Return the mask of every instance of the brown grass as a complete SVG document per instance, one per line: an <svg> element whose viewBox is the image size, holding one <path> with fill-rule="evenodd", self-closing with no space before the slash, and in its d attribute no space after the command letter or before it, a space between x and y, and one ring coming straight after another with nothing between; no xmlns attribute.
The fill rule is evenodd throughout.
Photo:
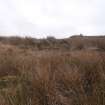
<svg viewBox="0 0 105 105"><path fill-rule="evenodd" d="M34 51L31 49L22 49L19 47L13 45L0 43L0 48L0 105L105 105L105 52L93 51L86 50L74 51L49 50L49 51L44 50L42 51Z"/></svg>

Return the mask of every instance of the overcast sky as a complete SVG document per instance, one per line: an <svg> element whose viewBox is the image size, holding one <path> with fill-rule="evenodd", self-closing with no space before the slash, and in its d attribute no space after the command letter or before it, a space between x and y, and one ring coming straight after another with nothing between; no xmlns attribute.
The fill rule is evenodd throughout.
<svg viewBox="0 0 105 105"><path fill-rule="evenodd" d="M104 35L105 33L105 0L0 0L0 35L19 35L24 36L24 35L28 36L32 36L37 38L49 36L54 36L58 38L68 37L71 35L76 34L80 34L80 33L88 35L94 35L99 34Z"/></svg>

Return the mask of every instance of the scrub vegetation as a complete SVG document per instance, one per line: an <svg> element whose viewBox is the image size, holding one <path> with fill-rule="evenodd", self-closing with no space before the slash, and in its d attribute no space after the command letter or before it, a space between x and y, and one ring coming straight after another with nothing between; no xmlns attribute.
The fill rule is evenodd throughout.
<svg viewBox="0 0 105 105"><path fill-rule="evenodd" d="M53 37L49 37L46 39L37 39L26 37L28 38L12 37L0 37L0 105L105 105L105 37L103 36L72 36L72 37L64 39L57 39Z"/></svg>

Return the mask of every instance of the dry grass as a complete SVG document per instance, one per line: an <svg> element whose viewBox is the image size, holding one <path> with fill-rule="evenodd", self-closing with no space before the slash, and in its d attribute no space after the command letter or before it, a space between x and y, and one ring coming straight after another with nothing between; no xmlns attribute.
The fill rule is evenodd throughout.
<svg viewBox="0 0 105 105"><path fill-rule="evenodd" d="M47 51L43 50L44 51L34 51L31 49L22 49L13 45L5 44L0 44L0 105L105 105L105 52L89 51L84 50L78 51L50 51L52 50Z"/></svg>

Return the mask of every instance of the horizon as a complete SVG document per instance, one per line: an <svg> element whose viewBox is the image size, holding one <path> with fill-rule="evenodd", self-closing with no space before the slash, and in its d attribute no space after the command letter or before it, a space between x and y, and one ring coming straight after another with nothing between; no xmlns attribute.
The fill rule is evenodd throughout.
<svg viewBox="0 0 105 105"><path fill-rule="evenodd" d="M29 35L25 36L17 35L0 35L0 37L9 38L13 37L22 38L28 38L41 39L46 39L51 37L52 38L59 39L66 39L74 37L105 37L105 33L104 35L90 35L78 34L74 34L76 35L71 35L66 37L62 37L62 38L61 37L59 38L55 36L51 35L50 35L43 37L37 37Z"/></svg>

